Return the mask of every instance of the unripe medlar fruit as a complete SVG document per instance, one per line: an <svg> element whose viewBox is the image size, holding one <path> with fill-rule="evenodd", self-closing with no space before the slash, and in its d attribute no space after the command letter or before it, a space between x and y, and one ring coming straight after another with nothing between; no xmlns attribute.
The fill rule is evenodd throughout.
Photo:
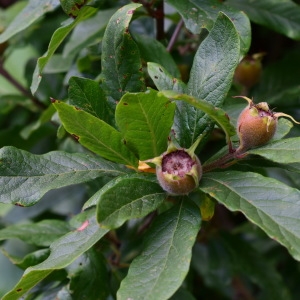
<svg viewBox="0 0 300 300"><path fill-rule="evenodd" d="M243 58L237 67L235 71L234 78L237 83L249 89L255 85L259 80L262 72L262 66L261 61L262 57L266 54L262 53L256 53L251 56L247 56Z"/></svg>
<svg viewBox="0 0 300 300"><path fill-rule="evenodd" d="M242 153L252 148L258 147L263 145L267 143L271 140L274 135L276 131L279 117L287 117L293 120L295 123L300 124L300 123L296 121L290 116L286 114L282 113L275 113L269 109L268 103L263 102L256 104L250 99L246 97L242 96L236 96L242 98L248 101L248 105L241 113L238 119L237 124L237 128L240 144L236 152L237 154Z"/></svg>
<svg viewBox="0 0 300 300"><path fill-rule="evenodd" d="M147 161L156 164L156 172L157 178L162 188L167 192L172 195L187 195L192 191L199 186L199 182L202 176L202 167L199 159L194 153L196 148L199 143L200 139L196 139L198 140L188 149L186 149L175 146L173 142L170 143L166 152L165 152L160 156L155 158Z"/></svg>

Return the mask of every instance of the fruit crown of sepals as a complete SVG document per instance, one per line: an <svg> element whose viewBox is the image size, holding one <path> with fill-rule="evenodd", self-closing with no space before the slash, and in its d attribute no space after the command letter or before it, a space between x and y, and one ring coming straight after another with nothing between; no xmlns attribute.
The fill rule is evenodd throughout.
<svg viewBox="0 0 300 300"><path fill-rule="evenodd" d="M294 123L299 124L300 124L300 122L296 121L293 117L287 114L280 112L275 113L270 110L267 102L261 102L257 104L254 104L253 100L245 96L234 96L234 98L242 98L246 100L249 104L250 109L251 108L253 107L259 110L262 110L267 112L271 114L268 116L263 116L268 118L267 125L267 132L269 127L273 119L277 119L280 117L285 117L291 119Z"/></svg>
<svg viewBox="0 0 300 300"><path fill-rule="evenodd" d="M177 142L172 139L169 142L168 147L164 155L168 154L177 150L183 150L188 153L191 158L194 159L195 155L195 151L196 149L203 137L202 133L197 139L191 146L189 149L184 149L177 144ZM161 165L163 156L161 154L160 156L150 159L143 161L147 163L152 163L156 165Z"/></svg>

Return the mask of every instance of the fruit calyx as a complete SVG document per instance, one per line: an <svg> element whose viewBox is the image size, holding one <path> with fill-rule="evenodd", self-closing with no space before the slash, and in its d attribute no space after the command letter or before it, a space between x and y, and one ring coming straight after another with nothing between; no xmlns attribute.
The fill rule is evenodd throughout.
<svg viewBox="0 0 300 300"><path fill-rule="evenodd" d="M145 162L150 162L156 164L156 172L157 178L162 188L167 192L172 195L186 195L199 186L199 182L202 176L202 167L199 159L194 152L200 141L202 139L199 137L193 145L188 149L181 148L171 141L166 152L161 155Z"/></svg>

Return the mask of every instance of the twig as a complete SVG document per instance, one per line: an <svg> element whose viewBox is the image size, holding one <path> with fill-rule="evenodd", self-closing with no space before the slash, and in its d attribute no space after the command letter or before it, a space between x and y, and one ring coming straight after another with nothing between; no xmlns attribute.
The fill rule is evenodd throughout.
<svg viewBox="0 0 300 300"><path fill-rule="evenodd" d="M138 228L137 233L139 235L141 235L151 224L154 219L157 215L157 212L155 211L151 213L150 213L145 219L143 224Z"/></svg>
<svg viewBox="0 0 300 300"><path fill-rule="evenodd" d="M169 43L167 47L167 51L170 52L172 49L179 35L181 29L183 25L183 19L181 19L179 23L177 25L174 31Z"/></svg>
<svg viewBox="0 0 300 300"><path fill-rule="evenodd" d="M3 62L4 61L0 60L0 75L1 75L6 79L24 95L24 96L29 98L35 105L41 109L45 109L47 106L41 102L36 98L25 88L4 68Z"/></svg>
<svg viewBox="0 0 300 300"><path fill-rule="evenodd" d="M155 19L156 19L156 39L159 40L163 40L165 36L164 27L164 1L160 0L155 3L156 1L154 0L147 2L149 1L141 0L132 0L133 2L142 4L147 11L149 15Z"/></svg>
<svg viewBox="0 0 300 300"><path fill-rule="evenodd" d="M214 170L212 169L221 168L227 166L227 164L235 158L235 153L228 153L218 159L208 164L203 166L203 171L204 173Z"/></svg>

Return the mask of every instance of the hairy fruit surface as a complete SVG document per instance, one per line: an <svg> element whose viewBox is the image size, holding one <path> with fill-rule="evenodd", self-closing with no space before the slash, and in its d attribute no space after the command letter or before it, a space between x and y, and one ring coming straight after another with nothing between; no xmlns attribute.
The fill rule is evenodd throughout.
<svg viewBox="0 0 300 300"><path fill-rule="evenodd" d="M238 119L237 124L237 132L240 140L240 144L237 150L237 153L242 153L250 149L258 147L263 145L267 143L271 140L274 135L276 131L278 122L278 118L282 116L287 117L291 119L296 123L300 124L300 123L296 121L290 116L286 114L282 113L275 113L271 110L266 102L263 102L256 104L250 99L242 96L238 96L248 101L248 105L241 113Z"/></svg>

